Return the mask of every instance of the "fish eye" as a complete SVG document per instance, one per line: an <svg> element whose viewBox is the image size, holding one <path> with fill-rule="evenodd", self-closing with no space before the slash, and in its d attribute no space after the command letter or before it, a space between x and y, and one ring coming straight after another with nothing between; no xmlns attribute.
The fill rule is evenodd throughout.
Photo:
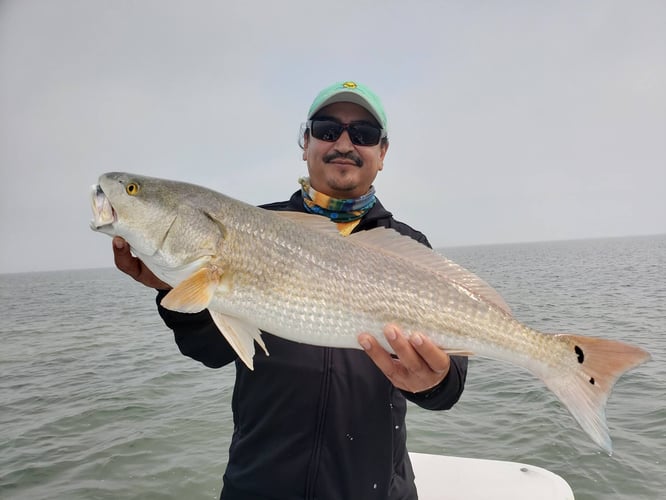
<svg viewBox="0 0 666 500"><path fill-rule="evenodd" d="M133 182L126 185L126 190L127 194L131 196L135 196L139 193L140 189L140 188L139 184Z"/></svg>

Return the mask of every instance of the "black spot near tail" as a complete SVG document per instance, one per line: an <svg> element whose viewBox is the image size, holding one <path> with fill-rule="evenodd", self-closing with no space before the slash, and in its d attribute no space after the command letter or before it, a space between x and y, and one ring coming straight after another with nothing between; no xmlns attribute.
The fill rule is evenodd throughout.
<svg viewBox="0 0 666 500"><path fill-rule="evenodd" d="M578 362L582 364L584 362L584 358L585 358L583 350L578 346L575 346L575 353L576 353L578 358Z"/></svg>
<svg viewBox="0 0 666 500"><path fill-rule="evenodd" d="M592 377L589 379L589 383L592 385L595 385L595 381L594 377Z"/></svg>

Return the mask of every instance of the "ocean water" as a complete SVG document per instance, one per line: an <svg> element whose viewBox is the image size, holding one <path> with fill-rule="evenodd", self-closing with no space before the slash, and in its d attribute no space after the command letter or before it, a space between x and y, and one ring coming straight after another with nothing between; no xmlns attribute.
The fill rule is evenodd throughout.
<svg viewBox="0 0 666 500"><path fill-rule="evenodd" d="M230 402L233 385L233 367L211 370L181 355L155 311L154 294L113 269L0 275L0 499L218 499L232 428ZM629 341L650 350L654 359L621 377L607 405L607 415L615 449L612 457L598 450L551 394L532 375L510 365L482 358L471 359L466 392L451 412L428 412L410 404L408 415L410 451L524 462L549 469L567 479L578 499L666 499L666 235L658 236L443 249L443 253L483 277L503 294L518 319L545 332L573 332ZM450 492L445 498L464 499L463 492Z"/></svg>

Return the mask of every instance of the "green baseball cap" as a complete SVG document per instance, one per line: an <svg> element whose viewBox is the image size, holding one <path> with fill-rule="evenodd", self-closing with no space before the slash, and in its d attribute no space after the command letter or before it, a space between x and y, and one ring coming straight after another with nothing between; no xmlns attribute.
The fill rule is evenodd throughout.
<svg viewBox="0 0 666 500"><path fill-rule="evenodd" d="M353 81L341 81L333 84L323 89L315 98L308 112L308 119L310 119L319 111L326 106L334 103L343 102L351 102L361 106L373 115L383 130L385 137L387 132L387 121L384 109L378 96L364 85Z"/></svg>

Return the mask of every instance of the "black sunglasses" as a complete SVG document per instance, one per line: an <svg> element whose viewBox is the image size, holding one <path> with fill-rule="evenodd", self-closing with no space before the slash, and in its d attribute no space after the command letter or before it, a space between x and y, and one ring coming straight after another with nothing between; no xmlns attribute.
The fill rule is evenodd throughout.
<svg viewBox="0 0 666 500"><path fill-rule="evenodd" d="M352 143L361 146L373 146L378 144L383 137L383 130L380 128L371 124L362 122L355 122L347 124L343 124L335 120L327 118L315 118L308 121L306 125L314 138L328 142L336 142L344 130L347 130Z"/></svg>

